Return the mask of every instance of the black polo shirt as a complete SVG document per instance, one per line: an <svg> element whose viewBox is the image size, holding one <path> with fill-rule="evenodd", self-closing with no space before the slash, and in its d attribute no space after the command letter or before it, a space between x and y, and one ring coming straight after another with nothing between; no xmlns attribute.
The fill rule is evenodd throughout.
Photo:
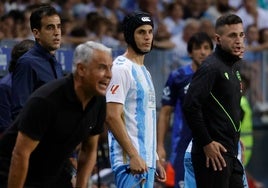
<svg viewBox="0 0 268 188"><path fill-rule="evenodd" d="M7 176L12 152L15 142L18 130L24 133L35 140L41 141L31 155L29 165L28 176L27 174L26 185L48 187L55 179L63 162L71 153L80 142L86 139L91 135L100 134L103 130L103 126L106 110L106 101L104 96L96 96L91 100L84 110L74 91L73 75L71 75L61 79L53 81L41 87L34 92L17 118L11 127L0 141L0 176Z"/></svg>

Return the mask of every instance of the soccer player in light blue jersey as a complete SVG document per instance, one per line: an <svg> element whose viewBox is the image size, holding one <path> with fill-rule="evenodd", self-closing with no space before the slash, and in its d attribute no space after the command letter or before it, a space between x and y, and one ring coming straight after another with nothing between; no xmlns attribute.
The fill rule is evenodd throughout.
<svg viewBox="0 0 268 188"><path fill-rule="evenodd" d="M115 174L116 187L134 187L153 188L155 178L159 181L164 182L166 178L165 171L158 159L156 151L156 108L155 93L152 79L150 74L144 65L144 55L150 51L152 47L153 35L153 23L152 19L148 13L140 12L134 12L123 19L123 27L125 39L128 45L126 52L122 55L117 57L114 61L112 70L113 76L107 90L106 98L107 102L107 116L106 120L109 130L108 134L110 158L111 166Z"/></svg>

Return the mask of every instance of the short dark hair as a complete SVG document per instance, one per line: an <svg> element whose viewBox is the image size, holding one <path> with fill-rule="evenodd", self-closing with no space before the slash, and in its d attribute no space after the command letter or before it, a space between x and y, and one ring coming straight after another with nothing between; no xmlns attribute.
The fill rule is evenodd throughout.
<svg viewBox="0 0 268 188"><path fill-rule="evenodd" d="M11 52L11 60L10 60L8 69L10 73L14 71L16 64L18 59L31 48L33 47L35 43L34 41L29 39L25 39L14 46Z"/></svg>
<svg viewBox="0 0 268 188"><path fill-rule="evenodd" d="M203 32L199 32L192 35L187 44L187 49L188 53L191 53L193 49L194 44L195 45L200 46L204 43L207 42L209 45L212 51L213 49L213 44L212 40L208 35L207 33Z"/></svg>
<svg viewBox="0 0 268 188"><path fill-rule="evenodd" d="M41 19L45 16L49 16L58 15L60 17L59 13L57 12L55 8L47 4L41 4L39 8L35 9L32 13L30 17L30 22L31 30L36 29L41 29Z"/></svg>
<svg viewBox="0 0 268 188"><path fill-rule="evenodd" d="M217 19L215 26L215 30L217 31L217 29L225 25L229 25L238 24L240 23L243 24L242 19L238 16L234 14L226 14L222 16Z"/></svg>

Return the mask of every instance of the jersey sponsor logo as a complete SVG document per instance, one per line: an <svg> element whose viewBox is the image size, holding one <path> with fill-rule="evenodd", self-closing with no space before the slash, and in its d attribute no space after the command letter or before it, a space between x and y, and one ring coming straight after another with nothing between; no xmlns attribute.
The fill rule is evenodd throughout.
<svg viewBox="0 0 268 188"><path fill-rule="evenodd" d="M119 85L113 85L110 90L112 94L115 94L117 90L119 87Z"/></svg>
<svg viewBox="0 0 268 188"><path fill-rule="evenodd" d="M151 108L155 108L156 104L155 103L155 95L154 90L150 89L148 95L148 107Z"/></svg>

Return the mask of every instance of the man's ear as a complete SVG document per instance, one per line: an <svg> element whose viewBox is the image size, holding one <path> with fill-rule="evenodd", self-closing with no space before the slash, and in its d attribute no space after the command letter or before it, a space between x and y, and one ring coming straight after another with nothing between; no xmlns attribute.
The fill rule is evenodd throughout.
<svg viewBox="0 0 268 188"><path fill-rule="evenodd" d="M76 64L76 71L78 74L80 76L84 75L85 69L85 67L83 63L80 62Z"/></svg>
<svg viewBox="0 0 268 188"><path fill-rule="evenodd" d="M40 33L38 29L33 29L32 32L34 36L35 39L41 38L40 37L39 35Z"/></svg>
<svg viewBox="0 0 268 188"><path fill-rule="evenodd" d="M220 35L219 34L215 34L215 40L217 44L220 44L221 38L220 40Z"/></svg>

